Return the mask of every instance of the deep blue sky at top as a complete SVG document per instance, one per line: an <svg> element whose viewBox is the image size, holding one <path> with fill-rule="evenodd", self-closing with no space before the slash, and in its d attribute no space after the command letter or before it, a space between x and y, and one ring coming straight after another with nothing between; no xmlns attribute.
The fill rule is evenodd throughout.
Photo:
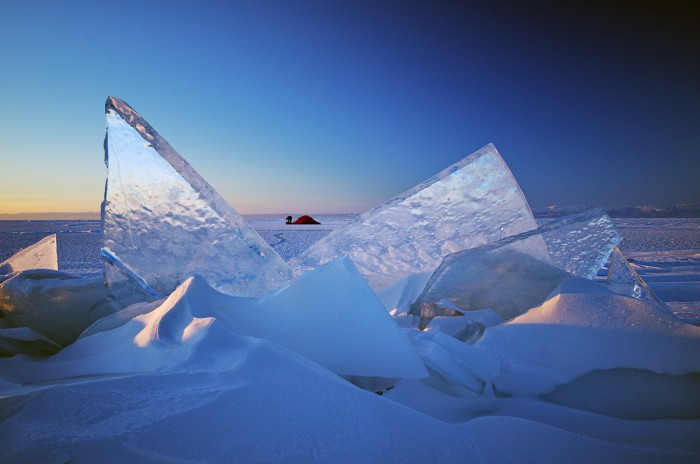
<svg viewBox="0 0 700 464"><path fill-rule="evenodd" d="M608 205L700 203L700 14L695 2L615 3L582 2L579 6L537 2L537 6L505 2L342 2L338 1L278 2L26 2L3 4L0 25L0 212L37 211L98 211L103 192L105 172L102 149L104 100L111 94L128 102L241 212L361 212L417 184L489 142L496 144L534 208L554 203Z"/></svg>

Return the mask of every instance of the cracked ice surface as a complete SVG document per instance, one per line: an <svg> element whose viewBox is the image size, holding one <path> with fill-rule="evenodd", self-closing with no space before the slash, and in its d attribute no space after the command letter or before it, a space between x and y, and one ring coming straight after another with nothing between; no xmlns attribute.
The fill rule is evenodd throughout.
<svg viewBox="0 0 700 464"><path fill-rule="evenodd" d="M529 206L516 181L495 147L491 143L426 181L358 217L346 226L331 233L289 263L298 275L344 255L350 257L372 288L378 290L410 274L435 270L445 256L461 250L478 246L537 227Z"/></svg>
<svg viewBox="0 0 700 464"><path fill-rule="evenodd" d="M123 101L110 96L106 103L107 136L105 142L105 160L108 167L108 175L102 214L104 247L126 265L160 295L168 295L191 274L200 274L215 288L226 293L244 296L258 296L278 287L290 278L291 272L286 263L248 224L144 119Z"/></svg>

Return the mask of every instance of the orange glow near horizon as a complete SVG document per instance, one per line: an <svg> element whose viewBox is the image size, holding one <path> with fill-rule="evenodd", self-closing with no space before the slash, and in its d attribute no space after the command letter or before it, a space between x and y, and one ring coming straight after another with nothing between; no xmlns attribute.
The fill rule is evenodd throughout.
<svg viewBox="0 0 700 464"><path fill-rule="evenodd" d="M33 197L11 197L3 196L0 200L0 215L7 214L57 213L95 213L99 215L100 207L100 201L91 201L81 198L69 199L63 198Z"/></svg>

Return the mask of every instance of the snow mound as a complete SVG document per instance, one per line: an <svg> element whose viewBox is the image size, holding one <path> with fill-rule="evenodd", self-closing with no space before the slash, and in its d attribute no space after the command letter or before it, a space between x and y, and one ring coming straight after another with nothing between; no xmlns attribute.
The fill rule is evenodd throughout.
<svg viewBox="0 0 700 464"><path fill-rule="evenodd" d="M566 282L542 305L502 325L488 328L475 348L507 362L508 366L494 383L497 391L517 396L533 397L550 393L556 388L592 372L617 369L635 369L675 376L680 376L700 372L700 358L694 354L700 351L700 328L683 322L666 310L650 302L615 294L596 282L577 277Z"/></svg>
<svg viewBox="0 0 700 464"><path fill-rule="evenodd" d="M340 375L394 378L420 378L427 374L414 349L348 259L339 259L303 276L289 285L259 298L243 298L224 295L209 287L203 279L196 277L185 282L182 297L170 304L171 298L157 311L177 306L216 308L216 316L233 332L272 340L303 355ZM159 324L158 335L162 336L164 328Z"/></svg>
<svg viewBox="0 0 700 464"><path fill-rule="evenodd" d="M101 322L102 327L90 328L91 335L84 336L54 356L21 373L22 360L7 360L3 368L7 372L17 372L16 380L37 382L67 377L172 370L192 363L191 353L195 351L215 353L225 349L226 334L237 334L268 339L300 354L340 375L391 378L419 378L428 375L421 360L410 342L388 314L349 260L337 260L303 276L283 288L259 298L236 297L217 292L200 275L189 278L164 301L149 312L140 314L156 305L146 305L131 311L134 319L114 323L119 313L109 317L112 322ZM217 346L222 336L224 345Z"/></svg>

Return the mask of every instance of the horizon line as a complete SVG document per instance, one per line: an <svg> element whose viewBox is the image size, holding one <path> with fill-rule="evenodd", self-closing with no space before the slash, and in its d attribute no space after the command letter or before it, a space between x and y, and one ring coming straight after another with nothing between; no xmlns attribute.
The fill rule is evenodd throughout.
<svg viewBox="0 0 700 464"><path fill-rule="evenodd" d="M83 211L85 212L29 212L7 213L0 213L0 220L101 220L101 212ZM269 215L279 215L283 216L292 215L355 215L363 214L360 212L305 212L301 213L295 212L265 212L243 213L238 212L242 216Z"/></svg>
<svg viewBox="0 0 700 464"><path fill-rule="evenodd" d="M0 213L0 220L101 220L101 211L60 212L32 212ZM330 212L287 212L257 212L237 213L242 216L271 215L359 215L365 212L350 212L346 211ZM693 207L700 208L700 204L696 203L682 203L680 204L659 206L653 205L602 205L597 207L605 209L636 208L657 208L661 210L669 208L686 207ZM589 208L592 206L578 205L547 205L549 206L531 207L533 212L546 213L553 208L561 212L566 209L573 208Z"/></svg>

